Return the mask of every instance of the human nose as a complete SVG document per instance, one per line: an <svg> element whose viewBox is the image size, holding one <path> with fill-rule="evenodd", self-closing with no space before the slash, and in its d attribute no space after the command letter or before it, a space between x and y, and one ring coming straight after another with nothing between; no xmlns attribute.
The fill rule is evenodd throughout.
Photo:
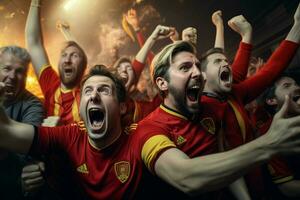
<svg viewBox="0 0 300 200"><path fill-rule="evenodd" d="M94 103L100 103L101 102L101 98L97 90L94 90L92 93L91 97L91 101Z"/></svg>
<svg viewBox="0 0 300 200"><path fill-rule="evenodd" d="M202 76L202 73L200 67L195 64L194 63L193 68L192 77L197 77Z"/></svg>
<svg viewBox="0 0 300 200"><path fill-rule="evenodd" d="M64 60L63 61L67 63L71 62L71 56L70 55L66 55L65 57L64 55Z"/></svg>

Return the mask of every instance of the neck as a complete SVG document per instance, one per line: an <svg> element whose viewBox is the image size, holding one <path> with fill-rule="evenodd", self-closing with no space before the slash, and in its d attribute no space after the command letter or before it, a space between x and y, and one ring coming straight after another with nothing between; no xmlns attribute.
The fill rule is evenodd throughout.
<svg viewBox="0 0 300 200"><path fill-rule="evenodd" d="M68 86L62 83L61 84L61 89L64 90L71 90L75 88L77 86Z"/></svg>
<svg viewBox="0 0 300 200"><path fill-rule="evenodd" d="M205 93L209 93L215 95L217 97L221 97L219 98L226 96L223 94L219 94L221 93L215 92L211 87L210 88L208 84L206 84L203 91Z"/></svg>
<svg viewBox="0 0 300 200"><path fill-rule="evenodd" d="M94 148L98 150L102 150L112 145L118 140L122 133L122 130L120 126L111 131L107 137L101 139L95 140L88 138L90 143Z"/></svg>

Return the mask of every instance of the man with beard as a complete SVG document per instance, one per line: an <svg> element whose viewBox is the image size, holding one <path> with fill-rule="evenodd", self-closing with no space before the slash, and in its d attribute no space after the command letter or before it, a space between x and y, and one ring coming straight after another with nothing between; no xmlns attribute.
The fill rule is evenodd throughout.
<svg viewBox="0 0 300 200"><path fill-rule="evenodd" d="M299 198L300 194L300 169L299 171L300 164L298 155L287 157L277 157L272 159L268 164L268 169L272 179L273 184L268 185L271 190L270 192L272 199L288 199ZM260 121L260 127L258 131L262 135L266 133L272 122L275 113L282 107L284 103L284 99L285 95L289 95L292 100L296 103L295 105L298 110L300 107L300 86L296 82L294 78L289 73L283 73L281 77L276 80L272 87L268 88L263 94L260 100L268 114L269 118L265 121ZM290 113L291 116L298 114L296 113Z"/></svg>
<svg viewBox="0 0 300 200"><path fill-rule="evenodd" d="M274 131L279 131L280 126L275 126L271 127L268 134L239 148L222 153L218 153L217 139L218 135L218 121L215 120L209 104L199 104L200 98L205 81L200 68L200 61L196 58L194 47L189 43L182 41L167 46L154 58L151 69L153 79L158 87L163 98L163 104L139 123L135 133L139 143L140 153L143 161L148 169L162 179L176 188L189 195L197 195L219 189L228 185L243 175L248 170L256 164L260 164L271 158L272 154L268 148L277 143L269 142L274 140L274 138L266 138L267 135L273 137ZM160 195L165 192L173 199L182 199L189 198L183 194L174 190L171 192L163 186ZM288 108L293 103L287 98L284 108ZM281 110L276 117L284 116L286 111ZM281 151L279 146L274 149Z"/></svg>
<svg viewBox="0 0 300 200"><path fill-rule="evenodd" d="M201 117L199 101L204 82L200 69L198 61L193 53L191 44L184 42L168 45L167 50L172 47L173 57L171 66L161 65L155 67L155 74L158 86L165 95L164 101L165 105L154 112L160 112L161 116L151 116L140 124L140 133L130 133L122 131L121 116L126 110L125 97L127 93L122 82L102 66L95 66L83 80L81 86L80 113L84 122L85 128L77 123L59 127L36 127L11 120L5 113L2 106L4 89L4 84L0 81L0 147L10 151L35 155L44 154L61 149L67 153L69 160L72 164L72 172L74 177L86 194L88 199L129 199L134 198L137 191L145 200L154 196L156 190L162 189L159 184L150 184L149 188L139 187L149 179L142 179L146 172L142 170L145 165L153 172L173 186L191 195L218 189L225 186L239 177L254 165L264 162L274 155L300 152L300 133L300 117L293 117L287 118L286 113L290 111L293 103L287 98L284 105L275 117L270 129L267 134L256 140L237 149L223 153L205 156L215 150L216 138L213 132L212 126L185 118L195 116ZM165 61L171 59L162 51L158 58L164 57ZM174 85L170 91L165 87L167 83ZM151 197L143 192L148 189L152 192ZM157 71L164 72L166 76L161 76ZM181 150L187 151L189 155L184 154ZM194 157L202 153L202 157ZM176 193L168 193L170 197ZM170 106L174 111L165 106ZM168 81L164 80L167 75ZM174 100L179 101L178 105ZM149 124L152 119L153 123ZM175 196L179 198L183 196Z"/></svg>
<svg viewBox="0 0 300 200"><path fill-rule="evenodd" d="M224 131L224 141L225 149L231 149L248 142L254 139L254 134L252 126L244 106L253 100L267 88L283 71L287 67L289 62L292 58L297 49L300 38L299 30L300 26L300 8L299 5L294 16L294 24L286 38L272 55L268 61L258 73L244 81L237 84L232 84L232 77L231 68L225 55L222 49L215 48L208 51L203 55L201 64L202 68L206 73L207 81L204 91L205 96L201 101L206 102L213 103L217 109L221 110L225 114L217 117L220 119L224 119L223 127ZM246 177L250 189L254 189L251 193L254 198L258 199L264 196L263 188L263 184L258 181L258 178L252 179L255 177L261 177L259 168L253 172L255 176L253 174Z"/></svg>
<svg viewBox="0 0 300 200"><path fill-rule="evenodd" d="M58 116L59 120L58 125L62 125L80 121L79 111L80 91L79 84L85 70L87 63L87 58L83 50L76 42L70 41L66 42L64 47L61 52L58 66L59 76L50 65L48 57L44 46L41 27L40 10L42 0L32 0L31 3L27 19L25 31L27 47L32 59L32 63L39 81L44 97L44 107L46 111L46 116ZM75 183L71 180L70 167L67 162L67 155L62 156L57 154L63 154L63 152L56 152L48 156L47 157L47 181L61 197L74 199L79 198L80 195L75 193L79 190L70 190L76 187L72 185ZM49 123L49 118L47 120Z"/></svg>
<svg viewBox="0 0 300 200"><path fill-rule="evenodd" d="M80 91L78 85L84 73L87 63L87 58L83 50L76 42L70 41L67 42L61 52L58 65L59 77L50 65L48 57L43 43L43 39L41 29L40 14L41 0L32 0L26 24L25 32L26 36L26 44L32 58L32 62L36 73L45 99L44 106L46 110L46 116L60 116L60 125L71 123L76 121L80 121L79 112L78 113Z"/></svg>

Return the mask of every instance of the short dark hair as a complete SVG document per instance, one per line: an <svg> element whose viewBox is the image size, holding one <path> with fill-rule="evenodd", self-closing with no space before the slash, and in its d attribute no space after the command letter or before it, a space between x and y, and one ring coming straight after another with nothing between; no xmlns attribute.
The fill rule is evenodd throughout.
<svg viewBox="0 0 300 200"><path fill-rule="evenodd" d="M258 104L264 107L269 114L274 115L277 111L275 107L271 105L267 104L266 100L267 101L269 99L275 98L276 83L284 77L288 77L294 79L295 81L295 79L290 73L286 72L284 72L274 81L272 85L265 90L257 99Z"/></svg>
<svg viewBox="0 0 300 200"><path fill-rule="evenodd" d="M108 68L104 65L96 65L91 68L90 69L89 71L83 78L80 85L81 91L82 91L83 86L87 79L88 80L90 77L95 76L105 76L111 79L114 83L116 87L117 97L119 102L125 102L126 100L126 90L123 81L116 75L111 72L109 68Z"/></svg>
<svg viewBox="0 0 300 200"><path fill-rule="evenodd" d="M223 48L219 48L215 47L213 48L212 48L208 50L204 53L201 55L200 59L202 71L206 71L207 63L206 64L207 58L208 56L213 54L218 53L222 54L226 56L226 55Z"/></svg>

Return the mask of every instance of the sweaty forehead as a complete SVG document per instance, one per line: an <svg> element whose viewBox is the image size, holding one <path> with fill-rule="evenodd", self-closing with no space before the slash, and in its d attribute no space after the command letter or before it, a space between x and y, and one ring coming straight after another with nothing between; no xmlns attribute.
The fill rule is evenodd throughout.
<svg viewBox="0 0 300 200"><path fill-rule="evenodd" d="M131 63L126 61L127 62L121 62L118 67L129 66L131 66Z"/></svg>
<svg viewBox="0 0 300 200"><path fill-rule="evenodd" d="M282 77L278 80L276 82L276 86L279 86L285 83L295 83L295 80L290 77L285 76L283 77Z"/></svg>
<svg viewBox="0 0 300 200"><path fill-rule="evenodd" d="M210 55L207 57L207 60L211 61L209 60L222 59L227 60L226 56L224 54L220 53L214 53Z"/></svg>
<svg viewBox="0 0 300 200"><path fill-rule="evenodd" d="M25 68L24 64L21 59L20 59L13 55L8 53L3 53L5 54L0 55L0 63L3 65L13 65L24 66Z"/></svg>
<svg viewBox="0 0 300 200"><path fill-rule="evenodd" d="M81 54L81 52L77 47L73 46L70 46L65 48L60 52L65 53L76 53Z"/></svg>
<svg viewBox="0 0 300 200"><path fill-rule="evenodd" d="M199 62L199 61L195 55L193 53L184 51L185 52L180 52L176 54L173 58L172 63L176 64L174 63L190 62Z"/></svg>
<svg viewBox="0 0 300 200"><path fill-rule="evenodd" d="M83 89L89 86L93 86L108 85L112 87L114 87L114 82L108 77L106 76L96 75L91 77L86 80L83 86Z"/></svg>

